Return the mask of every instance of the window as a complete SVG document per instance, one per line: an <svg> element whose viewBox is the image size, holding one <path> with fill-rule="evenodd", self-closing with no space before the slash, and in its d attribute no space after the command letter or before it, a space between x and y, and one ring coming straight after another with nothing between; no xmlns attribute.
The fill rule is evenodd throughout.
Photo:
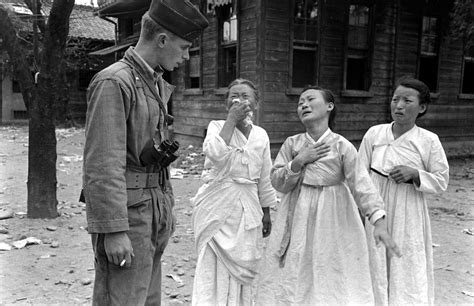
<svg viewBox="0 0 474 306"><path fill-rule="evenodd" d="M318 42L319 38L318 23L320 12L319 1L315 0L297 0L295 3L293 15L293 39L292 62L292 74L291 87L296 88L300 88L310 84L317 84L317 68Z"/></svg>
<svg viewBox="0 0 474 306"><path fill-rule="evenodd" d="M462 83L461 93L466 94L474 94L474 46L472 46L466 51L465 51L463 68Z"/></svg>
<svg viewBox="0 0 474 306"><path fill-rule="evenodd" d="M345 89L350 90L354 90L369 91L371 76L370 67L370 54L369 45L371 30L371 8L365 5L349 4L347 34L347 48L345 62L345 75L344 79L345 83Z"/></svg>
<svg viewBox="0 0 474 306"><path fill-rule="evenodd" d="M27 111L19 110L13 110L13 119L16 120L24 120L29 119L28 117L28 113Z"/></svg>
<svg viewBox="0 0 474 306"><path fill-rule="evenodd" d="M133 35L138 35L140 31L141 25L141 17L133 17L129 18L123 18L119 24L119 40L122 41Z"/></svg>
<svg viewBox="0 0 474 306"><path fill-rule="evenodd" d="M20 83L17 80L13 79L12 82L12 92L15 93L21 93Z"/></svg>
<svg viewBox="0 0 474 306"><path fill-rule="evenodd" d="M216 7L216 12L219 22L219 39L218 82L218 87L227 87L228 84L237 77L238 73L237 68L237 56L238 34L238 19L236 9L236 5L238 1L233 1L230 3L222 6Z"/></svg>
<svg viewBox="0 0 474 306"><path fill-rule="evenodd" d="M189 55L190 59L186 63L186 67L185 88L200 88L201 86L200 82L201 78L201 62L200 41L201 37L197 37L197 38L193 40L191 48L189 50Z"/></svg>
<svg viewBox="0 0 474 306"><path fill-rule="evenodd" d="M436 92L438 83L438 60L439 38L439 21L437 17L423 16L422 23L421 41L418 74L418 78L428 86L431 92Z"/></svg>

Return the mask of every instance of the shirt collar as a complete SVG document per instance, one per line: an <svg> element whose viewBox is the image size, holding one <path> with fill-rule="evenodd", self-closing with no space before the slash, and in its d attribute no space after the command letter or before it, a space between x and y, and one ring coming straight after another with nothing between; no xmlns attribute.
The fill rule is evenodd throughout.
<svg viewBox="0 0 474 306"><path fill-rule="evenodd" d="M163 69L159 65L154 69L135 51L134 47L131 47L130 49L132 53L141 66L146 70L146 72L152 75L154 80L156 81L161 77L163 73Z"/></svg>
<svg viewBox="0 0 474 306"><path fill-rule="evenodd" d="M332 132L330 128L328 127L326 131L322 134L318 140L314 140L307 131L306 134L305 132L306 137L310 142L310 143L314 144L322 142L328 135Z"/></svg>

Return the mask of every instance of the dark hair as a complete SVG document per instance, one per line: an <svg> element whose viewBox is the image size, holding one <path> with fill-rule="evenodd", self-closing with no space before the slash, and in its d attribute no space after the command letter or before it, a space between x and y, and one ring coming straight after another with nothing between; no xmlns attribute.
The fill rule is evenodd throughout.
<svg viewBox="0 0 474 306"><path fill-rule="evenodd" d="M320 91L326 103L333 103L334 106L332 110L329 115L328 124L329 128L334 131L335 125L335 119L337 111L336 110L336 103L334 94L328 89L313 85L307 85L301 92L299 96L300 96L306 91L312 89Z"/></svg>
<svg viewBox="0 0 474 306"><path fill-rule="evenodd" d="M258 105L260 97L258 89L256 85L251 81L247 79L239 78L237 78L228 85L227 89L228 89L225 95L225 99L227 100L229 96L229 92L231 88L232 87L236 85L244 84L248 86L252 89L254 93L256 105L257 103Z"/></svg>
<svg viewBox="0 0 474 306"><path fill-rule="evenodd" d="M419 80L412 77L404 77L400 79L399 80L395 89L401 86L414 89L414 90L418 91L419 105L425 104L426 107L424 112L419 114L418 114L417 118L423 117L422 116L426 113L428 109L428 105L431 103L431 99L429 87L423 82Z"/></svg>

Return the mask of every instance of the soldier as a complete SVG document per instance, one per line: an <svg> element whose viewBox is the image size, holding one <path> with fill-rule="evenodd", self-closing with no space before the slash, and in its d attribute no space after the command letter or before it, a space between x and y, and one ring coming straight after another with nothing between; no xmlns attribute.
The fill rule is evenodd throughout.
<svg viewBox="0 0 474 306"><path fill-rule="evenodd" d="M93 305L141 305L148 304L159 305L161 301L161 257L174 227L174 218L172 212L174 201L167 167L176 157L176 151L179 144L169 139L167 127L173 118L167 114L166 106L174 87L162 79L163 70L172 71L188 58L191 42L208 24L206 18L187 0L152 0L149 10L142 17L140 37L136 47L130 47L122 59L98 73L91 82L87 96L86 141L84 151L83 188L87 210L88 230L92 238L96 270L93 298Z"/></svg>

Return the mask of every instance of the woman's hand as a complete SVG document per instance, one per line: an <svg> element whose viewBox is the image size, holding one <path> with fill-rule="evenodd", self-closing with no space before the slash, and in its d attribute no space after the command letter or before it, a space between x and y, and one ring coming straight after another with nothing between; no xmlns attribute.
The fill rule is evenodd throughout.
<svg viewBox="0 0 474 306"><path fill-rule="evenodd" d="M263 210L264 214L262 220L263 225L262 232L264 238L269 236L271 232L272 226L272 224L270 214L270 208L268 207L263 208Z"/></svg>
<svg viewBox="0 0 474 306"><path fill-rule="evenodd" d="M400 166L395 166L389 174L389 177L394 180L398 184L407 182L411 180L413 180L419 187L419 174L418 170L415 169L407 166L399 165Z"/></svg>
<svg viewBox="0 0 474 306"><path fill-rule="evenodd" d="M379 218L374 225L374 235L375 241L377 246L379 246L381 242L385 245L387 253L389 257L393 257L395 254L398 258L402 256L401 252L396 244L388 232L385 218Z"/></svg>
<svg viewBox="0 0 474 306"><path fill-rule="evenodd" d="M311 163L320 159L326 156L330 151L330 146L323 143L318 143L316 144L303 147L302 149L294 159L291 166L291 170L294 172L299 172L306 164Z"/></svg>
<svg viewBox="0 0 474 306"><path fill-rule="evenodd" d="M241 121L246 118L248 113L252 111L251 110L249 103L240 102L240 100L235 101L237 102L233 102L229 109L227 117L227 120L232 122L235 124Z"/></svg>

